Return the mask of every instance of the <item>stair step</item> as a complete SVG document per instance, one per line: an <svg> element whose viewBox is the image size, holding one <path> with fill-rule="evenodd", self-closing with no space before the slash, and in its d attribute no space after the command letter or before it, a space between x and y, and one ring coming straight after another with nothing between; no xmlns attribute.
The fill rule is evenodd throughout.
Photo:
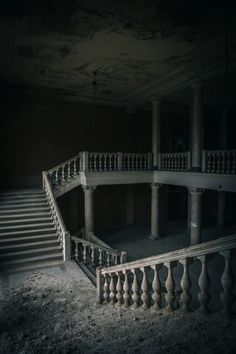
<svg viewBox="0 0 236 354"><path fill-rule="evenodd" d="M19 213L31 212L30 213L44 212L48 212L50 210L48 205L43 207L34 207L36 208L29 207L20 209L22 208L17 208L6 210L0 210L0 215L3 215L16 213L20 214Z"/></svg>
<svg viewBox="0 0 236 354"><path fill-rule="evenodd" d="M30 219L28 218L24 218L16 220L15 219L11 220L2 220L0 217L0 228L3 227L7 226L6 227L15 225L15 227L17 227L23 224L27 224L38 223L50 222L53 220L52 217L48 216L49 217L44 217L38 218L40 217ZM26 216L28 216L27 214Z"/></svg>
<svg viewBox="0 0 236 354"><path fill-rule="evenodd" d="M1 246L0 250L0 254L5 252L9 250L16 250L25 248L26 249L41 247L45 246L49 246L53 247L53 245L58 246L59 244L59 242L57 238L50 240L43 240L32 242L24 242L16 244Z"/></svg>
<svg viewBox="0 0 236 354"><path fill-rule="evenodd" d="M2 200L0 197L0 206L3 207L9 205L9 206L14 205L24 204L31 203L39 203L46 202L47 200L45 196L43 196L39 198L25 198L27 199L18 198L7 200Z"/></svg>
<svg viewBox="0 0 236 354"><path fill-rule="evenodd" d="M7 261L0 262L1 267L12 265L23 264L31 262L40 262L55 259L62 260L63 257L62 252L58 252L54 254L52 254L39 256L29 257L22 259L6 260Z"/></svg>
<svg viewBox="0 0 236 354"><path fill-rule="evenodd" d="M38 218L51 217L51 213L48 211L46 212L34 212L25 214L23 213L17 214L1 215L0 213L0 220L1 222L9 219L11 221L23 221L25 217L26 218L33 218L37 217ZM15 220L18 219L20 220Z"/></svg>
<svg viewBox="0 0 236 354"><path fill-rule="evenodd" d="M17 190L2 192L0 193L0 197L15 197L24 196L22 197L37 196L44 195L45 193L40 189L34 189L30 190Z"/></svg>
<svg viewBox="0 0 236 354"><path fill-rule="evenodd" d="M26 230L18 231L4 232L0 234L0 239L4 237L17 236L18 234L20 238L21 235L28 235L32 234L32 235L36 234L37 235L51 233L56 230L54 226L55 225L51 225L54 227L38 229Z"/></svg>
<svg viewBox="0 0 236 354"><path fill-rule="evenodd" d="M36 242L42 240L51 240L55 239L58 240L58 235L55 233L50 233L52 234L36 235L32 235L19 237L4 238L0 238L0 247L4 246L4 245L16 244L14 245L26 242Z"/></svg>
<svg viewBox="0 0 236 354"><path fill-rule="evenodd" d="M28 224L26 223L22 225L18 225L4 226L0 226L0 235L1 237L2 233L9 231L13 231L14 230L16 232L21 231L21 229L28 231L26 230L29 229L38 229L50 227L54 227L54 225L52 221L50 222L42 223Z"/></svg>
<svg viewBox="0 0 236 354"><path fill-rule="evenodd" d="M22 262L22 264L15 264L17 265L11 264L9 266L9 264L5 266L1 264L1 271L6 274L20 272L25 271L29 271L41 269L49 267L57 267L62 264L64 263L64 262L63 258L59 257L61 258L56 257L56 258L49 259L41 261L31 262Z"/></svg>
<svg viewBox="0 0 236 354"><path fill-rule="evenodd" d="M40 253L48 253L52 254L56 252L57 254L60 250L62 253L62 248L59 246L55 246L53 247L48 247L33 249L23 250L17 251L7 252L0 254L0 263L2 260L6 260L8 258L16 257L17 259L20 258L25 257L23 256L38 254L38 257Z"/></svg>
<svg viewBox="0 0 236 354"><path fill-rule="evenodd" d="M15 209L28 208L32 208L47 207L48 205L49 204L45 201L46 202L41 202L42 201L35 203L36 202L28 203L29 202L22 203L22 202L18 204L13 204L11 205L7 204L3 206L4 205L0 204L0 211L7 210Z"/></svg>

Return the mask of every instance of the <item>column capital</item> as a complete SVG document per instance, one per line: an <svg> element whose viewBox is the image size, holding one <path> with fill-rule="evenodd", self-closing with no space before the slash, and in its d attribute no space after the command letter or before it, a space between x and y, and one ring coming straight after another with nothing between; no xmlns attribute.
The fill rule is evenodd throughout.
<svg viewBox="0 0 236 354"><path fill-rule="evenodd" d="M203 88L203 83L201 79L199 78L195 79L192 83L192 87L195 91L195 89L199 89Z"/></svg>
<svg viewBox="0 0 236 354"><path fill-rule="evenodd" d="M158 97L154 96L150 98L150 103L151 101L152 105L159 105L161 103L161 99Z"/></svg>
<svg viewBox="0 0 236 354"><path fill-rule="evenodd" d="M191 195L200 195L206 190L204 189L190 186L188 188L187 186L189 193L190 191Z"/></svg>
<svg viewBox="0 0 236 354"><path fill-rule="evenodd" d="M82 188L84 192L89 191L93 192L97 187L98 186L90 186L82 185Z"/></svg>
<svg viewBox="0 0 236 354"><path fill-rule="evenodd" d="M152 182L154 183L150 183L150 187L153 189L159 189L162 185L163 184Z"/></svg>

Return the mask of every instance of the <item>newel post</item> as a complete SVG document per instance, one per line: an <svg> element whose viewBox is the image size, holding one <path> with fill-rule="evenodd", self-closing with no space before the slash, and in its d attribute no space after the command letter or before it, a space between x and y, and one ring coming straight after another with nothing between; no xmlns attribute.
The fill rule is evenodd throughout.
<svg viewBox="0 0 236 354"><path fill-rule="evenodd" d="M63 247L63 257L64 261L70 261L71 259L71 243L70 234L67 230L64 234Z"/></svg>
<svg viewBox="0 0 236 354"><path fill-rule="evenodd" d="M46 170L45 172L44 170L42 173L42 186L44 192L45 190L45 178L47 174Z"/></svg>
<svg viewBox="0 0 236 354"><path fill-rule="evenodd" d="M84 172L89 170L89 155L88 151L83 151L82 154L82 171L84 171Z"/></svg>

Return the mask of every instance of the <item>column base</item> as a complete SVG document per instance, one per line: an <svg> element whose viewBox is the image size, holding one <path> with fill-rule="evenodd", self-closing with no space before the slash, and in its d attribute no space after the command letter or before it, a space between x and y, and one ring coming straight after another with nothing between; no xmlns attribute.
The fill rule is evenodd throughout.
<svg viewBox="0 0 236 354"><path fill-rule="evenodd" d="M154 241L157 240L161 239L161 235L159 234L157 235L149 235L148 237L149 239Z"/></svg>

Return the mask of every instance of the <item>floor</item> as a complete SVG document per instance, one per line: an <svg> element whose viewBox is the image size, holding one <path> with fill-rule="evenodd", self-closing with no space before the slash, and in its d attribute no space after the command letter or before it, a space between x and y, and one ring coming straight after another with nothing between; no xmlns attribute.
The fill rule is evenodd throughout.
<svg viewBox="0 0 236 354"><path fill-rule="evenodd" d="M134 260L150 256L159 254L190 246L190 236L186 229L186 225L182 222L171 222L166 224L162 231L161 239L154 241L149 239L148 236L150 232L148 226L135 226L128 228L109 230L97 233L97 236L112 247L119 250L127 251L127 260ZM226 226L221 229L213 226L203 229L202 234L202 241L204 242L229 235L236 234L236 224Z"/></svg>

